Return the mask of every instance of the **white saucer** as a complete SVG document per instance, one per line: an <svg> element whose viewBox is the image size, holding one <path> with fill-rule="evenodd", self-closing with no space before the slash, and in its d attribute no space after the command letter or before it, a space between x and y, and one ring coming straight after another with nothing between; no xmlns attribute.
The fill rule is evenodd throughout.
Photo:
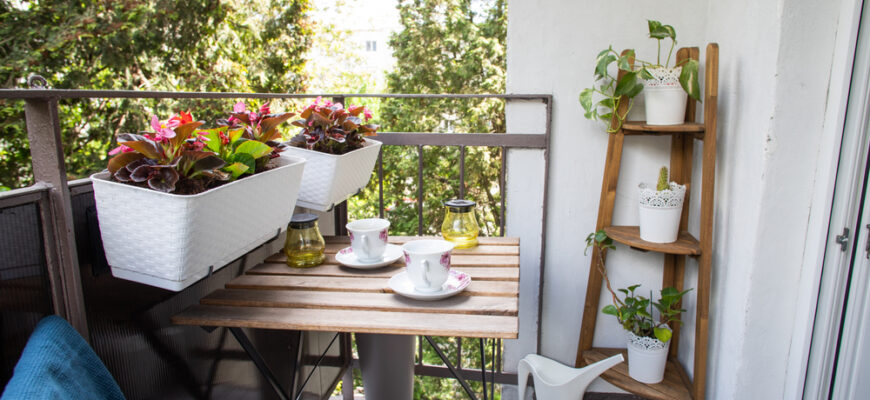
<svg viewBox="0 0 870 400"><path fill-rule="evenodd" d="M336 254L336 259L339 263L348 267L359 269L373 269L389 265L399 260L404 255L400 246L392 244L387 244L381 259L373 262L363 262L357 259L350 246L342 249Z"/></svg>
<svg viewBox="0 0 870 400"><path fill-rule="evenodd" d="M469 286L471 282L470 276L466 273L455 270L450 270L447 280L440 290L432 292L425 292L416 290L406 270L392 276L388 283L389 287L398 294L411 298L419 300L437 300L449 297L459 293Z"/></svg>

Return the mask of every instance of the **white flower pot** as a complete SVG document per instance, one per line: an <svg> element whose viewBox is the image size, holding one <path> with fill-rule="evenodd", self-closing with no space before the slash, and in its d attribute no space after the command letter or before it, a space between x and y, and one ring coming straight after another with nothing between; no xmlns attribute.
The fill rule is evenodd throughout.
<svg viewBox="0 0 870 400"><path fill-rule="evenodd" d="M380 150L381 142L365 138L366 146L342 155L327 154L306 149L290 146L282 153L282 157L287 156L303 158L307 161L297 202L298 206L320 211L329 211L337 204L362 190L368 183Z"/></svg>
<svg viewBox="0 0 870 400"><path fill-rule="evenodd" d="M680 84L679 79L681 67L669 69L662 68L648 69L655 79L644 80L644 98L646 117L646 123L650 125L675 125L684 123L687 98L687 94Z"/></svg>
<svg viewBox="0 0 870 400"><path fill-rule="evenodd" d="M656 185L650 185L642 183L639 186L640 195L639 210L639 227L641 240L656 243L671 243L677 241L686 186L671 182L668 189L661 191L656 191Z"/></svg>
<svg viewBox="0 0 870 400"><path fill-rule="evenodd" d="M108 171L91 175L102 239L107 260L115 277L175 291L179 291L257 247L286 228L293 212L305 161L299 158L281 157L273 160L279 166L268 171L243 178L196 195L183 195L169 194L110 180Z"/></svg>
<svg viewBox="0 0 870 400"><path fill-rule="evenodd" d="M627 348L629 376L634 379L642 383L653 384L661 382L664 376L670 342L664 343L655 338L643 337L638 337L629 331Z"/></svg>

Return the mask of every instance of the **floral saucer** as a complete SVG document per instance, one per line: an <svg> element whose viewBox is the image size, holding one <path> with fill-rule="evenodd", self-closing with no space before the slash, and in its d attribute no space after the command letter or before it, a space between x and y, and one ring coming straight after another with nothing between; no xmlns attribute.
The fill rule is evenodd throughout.
<svg viewBox="0 0 870 400"><path fill-rule="evenodd" d="M408 274L407 270L400 272L392 277L388 283L389 287L398 294L414 299L421 300L437 300L453 296L461 292L470 285L471 279L468 274L451 268L449 272L448 278L440 290L432 292L424 292L416 290Z"/></svg>
<svg viewBox="0 0 870 400"><path fill-rule="evenodd" d="M359 269L374 269L392 264L402 258L403 254L401 247L393 244L387 244L381 259L373 262L365 262L358 260L352 249L350 246L342 249L336 254L336 259L339 263L348 267Z"/></svg>

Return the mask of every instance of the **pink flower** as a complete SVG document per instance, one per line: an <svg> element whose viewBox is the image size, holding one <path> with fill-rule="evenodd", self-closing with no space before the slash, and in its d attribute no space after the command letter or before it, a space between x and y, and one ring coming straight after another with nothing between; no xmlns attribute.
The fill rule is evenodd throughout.
<svg viewBox="0 0 870 400"><path fill-rule="evenodd" d="M222 145L226 145L229 144L230 140L228 136L222 131L219 131L218 134Z"/></svg>
<svg viewBox="0 0 870 400"><path fill-rule="evenodd" d="M269 102L266 103L260 106L259 110L261 115L265 115L270 113L270 109Z"/></svg>
<svg viewBox="0 0 870 400"><path fill-rule="evenodd" d="M370 110L366 108L365 108L363 112L366 121L370 120L372 118L372 114Z"/></svg>
<svg viewBox="0 0 870 400"><path fill-rule="evenodd" d="M130 152L135 150L125 145L121 145L108 152L109 155L114 155L122 152L125 153Z"/></svg>
<svg viewBox="0 0 870 400"><path fill-rule="evenodd" d="M197 140L204 141L202 142L207 142L211 140L206 136L208 134L205 132L198 132L197 135Z"/></svg>
<svg viewBox="0 0 870 400"><path fill-rule="evenodd" d="M234 113L241 113L246 111L246 107L244 103L244 102L239 101L241 102L238 102L234 105L233 110Z"/></svg>
<svg viewBox="0 0 870 400"><path fill-rule="evenodd" d="M160 141L171 138L175 137L175 132L176 131L172 130L180 124L179 120L171 120L161 123L156 115L152 115L151 123L151 127L155 130L156 138L155 140Z"/></svg>
<svg viewBox="0 0 870 400"><path fill-rule="evenodd" d="M319 96L314 100L313 105L319 105L319 104L322 100L322 96Z"/></svg>

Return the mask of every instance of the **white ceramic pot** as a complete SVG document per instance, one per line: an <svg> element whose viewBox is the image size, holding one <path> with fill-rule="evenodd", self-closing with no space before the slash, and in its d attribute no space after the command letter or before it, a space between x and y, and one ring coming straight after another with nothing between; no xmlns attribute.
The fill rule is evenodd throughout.
<svg viewBox="0 0 870 400"><path fill-rule="evenodd" d="M303 158L307 161L297 202L298 206L320 211L329 211L336 205L362 190L368 184L381 147L381 142L365 138L366 146L342 155L328 154L291 146L281 153L282 157L286 156Z"/></svg>
<svg viewBox="0 0 870 400"><path fill-rule="evenodd" d="M681 67L669 69L664 68L648 69L655 79L644 80L644 98L646 117L646 123L650 125L675 125L684 123L687 98L687 94L680 85L679 78L681 71Z"/></svg>
<svg viewBox="0 0 870 400"><path fill-rule="evenodd" d="M94 192L102 241L108 263L114 276L174 291L179 291L259 246L285 229L293 213L305 161L299 158L280 157L273 160L278 166L268 171L243 178L196 195L182 195L170 194L112 181L107 170L91 176Z"/></svg>
<svg viewBox="0 0 870 400"><path fill-rule="evenodd" d="M643 183L639 185L640 198L639 205L639 227L641 240L656 243L671 243L677 241L686 186L671 182L668 189L661 191L656 191L656 186Z"/></svg>
<svg viewBox="0 0 870 400"><path fill-rule="evenodd" d="M653 384L661 382L664 376L670 342L663 343L657 339L646 337L638 337L629 331L627 348L628 358L629 376L634 379L642 383Z"/></svg>

